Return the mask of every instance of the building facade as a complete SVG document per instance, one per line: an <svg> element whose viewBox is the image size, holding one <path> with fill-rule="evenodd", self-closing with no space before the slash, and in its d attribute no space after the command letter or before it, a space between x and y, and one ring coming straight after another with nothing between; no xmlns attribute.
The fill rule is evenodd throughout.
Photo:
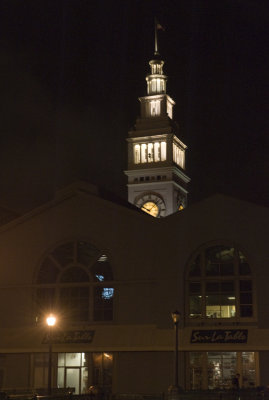
<svg viewBox="0 0 269 400"><path fill-rule="evenodd" d="M49 365L52 366L52 387L58 389L72 388L75 393L86 393L92 387L108 394L131 393L166 393L169 386L175 383L174 359L175 347L175 332L170 313L176 309L180 312L179 331L179 385L185 389L230 389L234 375L240 372L240 386L248 388L269 384L269 330L268 251L269 209L227 197L218 195L186 208L188 177L185 172L185 145L179 137L178 127L173 118L174 101L166 94L166 77L163 72L163 62L156 51L154 58L150 62L151 73L147 76L147 96L140 98L141 114L128 137L128 199L135 207L129 205L123 206L101 197L94 186L79 182L56 193L54 200L22 216L1 214L0 231L0 383L1 389L33 390L42 393L48 386ZM52 313L56 316L56 325L50 329L46 324L46 317Z"/></svg>
<svg viewBox="0 0 269 400"><path fill-rule="evenodd" d="M268 302L268 209L223 196L217 195L163 219L154 218L138 210L121 206L99 197L94 186L78 183L57 194L55 200L25 215L2 225L0 229L1 277L0 377L2 390L8 388L37 390L46 389L48 380L49 331L44 319L51 311L58 317L52 333L52 388L74 388L76 393L84 393L93 385L108 393L164 393L174 381L174 347L175 333L170 311L177 309L181 315L179 326L179 383L185 389L203 389L230 388L233 375L239 371L242 387L252 387L268 384L269 332Z"/></svg>

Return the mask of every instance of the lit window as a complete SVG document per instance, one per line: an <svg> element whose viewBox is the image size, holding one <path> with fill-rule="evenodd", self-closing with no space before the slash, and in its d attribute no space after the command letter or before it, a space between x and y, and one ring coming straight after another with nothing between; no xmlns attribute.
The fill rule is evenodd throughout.
<svg viewBox="0 0 269 400"><path fill-rule="evenodd" d="M151 116L159 116L160 114L160 101L158 100L154 100L150 102L150 112Z"/></svg>
<svg viewBox="0 0 269 400"><path fill-rule="evenodd" d="M134 146L134 160L135 164L144 163L149 163L153 162L166 161L167 156L166 155L167 147L166 142L155 142L153 143L143 143L139 146L138 144Z"/></svg>
<svg viewBox="0 0 269 400"><path fill-rule="evenodd" d="M173 161L182 168L184 168L185 164L185 155L184 150L183 150L178 146L174 143L173 144Z"/></svg>
<svg viewBox="0 0 269 400"><path fill-rule="evenodd" d="M106 255L102 253L95 247L87 242L79 241L74 241L57 247L45 258L41 265L37 275L36 282L41 285L36 290L35 296L36 310L36 320L54 310L61 313L61 317L72 321L109 320L113 319L113 308L114 288L109 285L113 279L111 267ZM47 287L43 287L45 283Z"/></svg>
<svg viewBox="0 0 269 400"><path fill-rule="evenodd" d="M136 164L140 163L140 145L138 144L137 143L134 147L134 163Z"/></svg>
<svg viewBox="0 0 269 400"><path fill-rule="evenodd" d="M155 142L154 145L154 161L156 162L160 161L161 156L160 153L160 144L159 142Z"/></svg>
<svg viewBox="0 0 269 400"><path fill-rule="evenodd" d="M165 161L166 159L166 142L161 142L161 161Z"/></svg>
<svg viewBox="0 0 269 400"><path fill-rule="evenodd" d="M149 143L148 146L147 157L148 155L148 162L152 162L154 161L153 148L153 143Z"/></svg>
<svg viewBox="0 0 269 400"><path fill-rule="evenodd" d="M161 79L156 79L156 83L157 93L160 93L161 89Z"/></svg>
<svg viewBox="0 0 269 400"><path fill-rule="evenodd" d="M189 267L187 280L188 294L188 314L190 318L228 318L239 317L244 318L253 316L253 299L251 274L249 265L241 252L234 248L219 245L208 248L200 252L192 261Z"/></svg>
<svg viewBox="0 0 269 400"><path fill-rule="evenodd" d="M144 142L141 146L141 161L142 163L146 163L147 161L147 146Z"/></svg>

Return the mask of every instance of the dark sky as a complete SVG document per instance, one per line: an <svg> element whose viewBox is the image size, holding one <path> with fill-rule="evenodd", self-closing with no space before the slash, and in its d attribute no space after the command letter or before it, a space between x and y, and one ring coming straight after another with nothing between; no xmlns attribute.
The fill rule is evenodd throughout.
<svg viewBox="0 0 269 400"><path fill-rule="evenodd" d="M0 0L1 119L0 128L0 204L21 210L37 205L52 197L55 190L75 180L84 179L127 199L126 180L123 172L127 164L126 137L139 112L138 96L146 95L145 75L149 72L148 61L153 57L154 43L154 15L167 30L160 32L160 52L165 62L165 72L168 76L168 92L176 102L175 115L181 129L181 137L188 146L187 173L191 178L189 201L194 202L216 192L220 192L269 206L269 142L268 137L269 87L268 83L269 69L269 2L256 0L164 0L124 0L120 1L66 0Z"/></svg>

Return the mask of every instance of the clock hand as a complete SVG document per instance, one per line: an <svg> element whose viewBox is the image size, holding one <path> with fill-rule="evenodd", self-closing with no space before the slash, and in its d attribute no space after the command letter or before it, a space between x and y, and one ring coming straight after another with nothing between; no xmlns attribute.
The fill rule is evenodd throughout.
<svg viewBox="0 0 269 400"><path fill-rule="evenodd" d="M143 206L142 209L143 210L147 211L145 212L150 212L152 210Z"/></svg>
<svg viewBox="0 0 269 400"><path fill-rule="evenodd" d="M153 205L150 209L150 211L158 205L154 204Z"/></svg>

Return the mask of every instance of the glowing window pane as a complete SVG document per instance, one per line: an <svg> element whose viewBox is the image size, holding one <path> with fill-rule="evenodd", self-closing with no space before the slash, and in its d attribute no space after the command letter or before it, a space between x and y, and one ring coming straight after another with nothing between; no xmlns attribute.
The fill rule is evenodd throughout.
<svg viewBox="0 0 269 400"><path fill-rule="evenodd" d="M185 155L184 151L180 148L174 143L173 144L173 161L181 167L184 168L185 160Z"/></svg>
<svg viewBox="0 0 269 400"><path fill-rule="evenodd" d="M156 90L156 81L154 78L152 81L152 92L155 92Z"/></svg>
<svg viewBox="0 0 269 400"><path fill-rule="evenodd" d="M148 146L148 153L147 151L148 162L152 162L154 161L153 156L153 143L149 143Z"/></svg>
<svg viewBox="0 0 269 400"><path fill-rule="evenodd" d="M161 142L161 161L165 161L166 159L166 142Z"/></svg>
<svg viewBox="0 0 269 400"><path fill-rule="evenodd" d="M142 163L146 163L147 161L147 146L146 144L142 144L141 147L141 161Z"/></svg>
<svg viewBox="0 0 269 400"><path fill-rule="evenodd" d="M105 299L109 299L113 298L114 294L114 288L103 288L102 293L102 298Z"/></svg>
<svg viewBox="0 0 269 400"><path fill-rule="evenodd" d="M154 161L160 161L160 144L159 142L155 142L154 145Z"/></svg>
<svg viewBox="0 0 269 400"><path fill-rule="evenodd" d="M159 93L161 90L161 80L159 79L156 80L157 92Z"/></svg>
<svg viewBox="0 0 269 400"><path fill-rule="evenodd" d="M140 144L139 146L138 144L134 146L134 163L136 164L140 163Z"/></svg>
<svg viewBox="0 0 269 400"><path fill-rule="evenodd" d="M151 101L150 105L151 107L151 116L156 116L160 115L160 101L158 100L154 101Z"/></svg>

